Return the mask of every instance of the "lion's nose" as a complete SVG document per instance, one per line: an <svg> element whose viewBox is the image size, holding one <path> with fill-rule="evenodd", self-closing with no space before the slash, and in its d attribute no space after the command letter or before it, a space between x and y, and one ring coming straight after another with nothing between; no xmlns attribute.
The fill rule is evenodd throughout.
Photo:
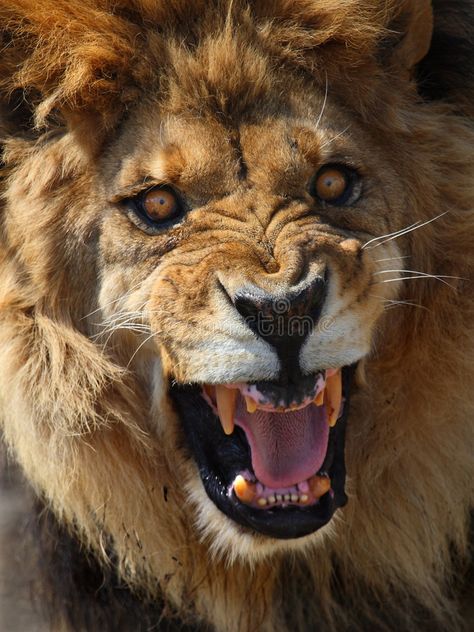
<svg viewBox="0 0 474 632"><path fill-rule="evenodd" d="M236 291L232 300L236 309L244 319L250 329L273 346L278 353L283 364L297 357L300 349L306 337L311 333L318 321L325 301L327 289L327 275L322 276L318 275L301 287L283 294L279 293L270 294L255 286L246 286Z"/></svg>

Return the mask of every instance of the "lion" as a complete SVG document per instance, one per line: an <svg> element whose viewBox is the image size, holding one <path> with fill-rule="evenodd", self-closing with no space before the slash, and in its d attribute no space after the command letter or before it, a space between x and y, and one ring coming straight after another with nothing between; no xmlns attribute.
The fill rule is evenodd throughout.
<svg viewBox="0 0 474 632"><path fill-rule="evenodd" d="M214 0L3 0L1 4L0 110L3 157L1 170L0 397L4 441L36 498L30 512L31 542L18 538L17 550L25 549L39 598L52 617L52 630L215 630L219 632L338 630L460 630L463 624L460 601L468 560L469 513L473 503L474 328L472 278L474 259L473 0Z"/></svg>

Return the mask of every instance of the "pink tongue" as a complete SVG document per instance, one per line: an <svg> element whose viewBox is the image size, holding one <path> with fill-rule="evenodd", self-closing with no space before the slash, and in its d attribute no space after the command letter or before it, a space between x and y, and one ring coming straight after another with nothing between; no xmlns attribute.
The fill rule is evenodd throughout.
<svg viewBox="0 0 474 632"><path fill-rule="evenodd" d="M299 411L284 413L275 413L258 410L252 414L247 413L244 399L239 396L235 419L236 424L243 429L250 445L253 470L259 481L265 485L274 489L290 487L311 477L320 469L326 456L329 434L329 427L324 406L318 407L312 404Z"/></svg>

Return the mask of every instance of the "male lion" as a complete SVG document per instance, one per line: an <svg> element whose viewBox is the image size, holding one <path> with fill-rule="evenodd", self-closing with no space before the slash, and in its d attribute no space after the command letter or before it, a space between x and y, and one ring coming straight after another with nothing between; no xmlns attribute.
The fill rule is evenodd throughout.
<svg viewBox="0 0 474 632"><path fill-rule="evenodd" d="M0 78L3 144L0 363L1 416L5 441L38 497L29 559L39 574L36 586L53 611L55 629L98 630L192 629L222 632L332 630L455 630L462 627L459 600L466 563L473 474L474 355L473 267L474 233L473 0L34 0L2 0Z"/></svg>

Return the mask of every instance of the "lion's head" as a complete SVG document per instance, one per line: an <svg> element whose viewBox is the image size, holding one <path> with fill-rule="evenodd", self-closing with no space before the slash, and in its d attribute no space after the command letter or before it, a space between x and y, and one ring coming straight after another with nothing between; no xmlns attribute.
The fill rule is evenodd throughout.
<svg viewBox="0 0 474 632"><path fill-rule="evenodd" d="M472 412L472 230L472 133L453 91L452 105L420 98L417 75L429 86L430 74L419 65L429 52L433 26L431 2L261 2L34 2L7 0L0 10L3 27L2 77L5 148L1 299L1 399L5 437L30 480L49 505L99 557L113 556L123 578L221 630L282 629L286 608L303 630L306 611L357 623L364 608L377 618L379 600L394 590L398 603L384 609L400 616L414 602L440 620L454 612L444 591L452 571L451 551L464 551L470 488L469 417ZM296 559L288 606L278 605L278 582L291 552ZM258 590L242 584L250 567Z"/></svg>

